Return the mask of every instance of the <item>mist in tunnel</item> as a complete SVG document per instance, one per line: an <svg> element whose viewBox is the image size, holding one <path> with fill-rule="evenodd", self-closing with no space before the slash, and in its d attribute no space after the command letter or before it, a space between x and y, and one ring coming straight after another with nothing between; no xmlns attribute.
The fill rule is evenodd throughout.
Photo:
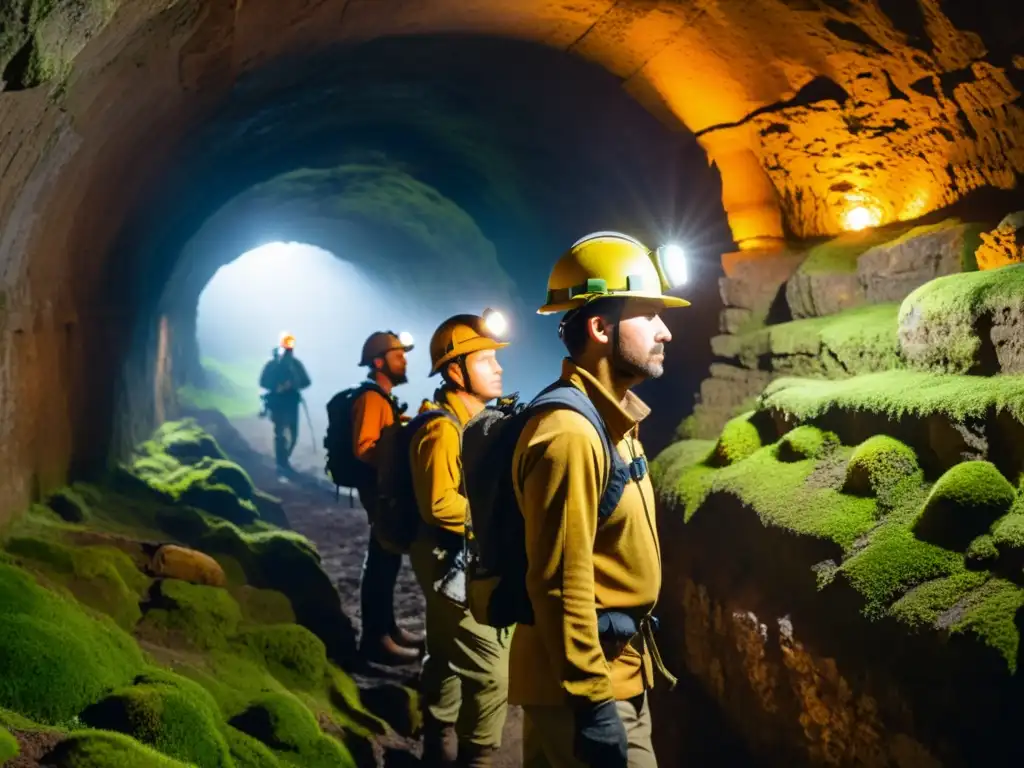
<svg viewBox="0 0 1024 768"><path fill-rule="evenodd" d="M501 292L463 291L458 302L425 286L417 287L394 281L317 246L293 242L271 242L247 252L219 268L200 296L195 330L209 389L223 398L214 404L235 417L250 417L259 410L259 374L285 332L296 336L295 356L304 364L313 382L305 394L317 445L326 428L326 403L337 391L357 384L366 377L366 368L358 365L365 337L377 330L412 333L416 347L408 353L408 381L394 391L414 412L422 400L431 398L441 379L430 376L429 340L435 328L449 315L465 312L480 313L488 306L499 310L511 321L505 335L512 344L500 353L507 392L518 391L527 399L556 377L560 358L565 353L553 330L555 321L525 310L525 300L510 304Z"/></svg>

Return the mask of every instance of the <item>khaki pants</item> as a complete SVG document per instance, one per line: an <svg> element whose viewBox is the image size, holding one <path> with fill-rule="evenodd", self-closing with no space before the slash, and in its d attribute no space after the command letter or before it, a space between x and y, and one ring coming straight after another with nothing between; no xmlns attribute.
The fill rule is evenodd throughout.
<svg viewBox="0 0 1024 768"><path fill-rule="evenodd" d="M410 560L426 599L426 649L421 676L420 695L424 711L442 723L455 725L460 742L499 748L507 713L508 661L511 636L499 641L497 629L478 624L466 609L436 593L432 585L439 576L430 540L421 536L411 547Z"/></svg>
<svg viewBox="0 0 1024 768"><path fill-rule="evenodd" d="M524 706L523 759L523 768L600 768L586 766L573 756L574 723L571 708L558 706ZM617 702L617 708L626 730L628 741L628 768L658 768L652 744L652 722L647 696L644 694L633 699Z"/></svg>

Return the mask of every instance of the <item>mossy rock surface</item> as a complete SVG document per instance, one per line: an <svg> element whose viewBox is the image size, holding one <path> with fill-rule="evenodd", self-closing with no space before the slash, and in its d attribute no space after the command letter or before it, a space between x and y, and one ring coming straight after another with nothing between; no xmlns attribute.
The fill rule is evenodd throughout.
<svg viewBox="0 0 1024 768"><path fill-rule="evenodd" d="M7 541L6 546L8 552L18 557L23 563L44 574L51 580L67 588L80 602L111 617L122 628L130 630L141 617L140 600L148 588L151 580L138 570L131 558L124 552L113 547L101 546L71 546L34 536L14 536Z"/></svg>
<svg viewBox="0 0 1024 768"><path fill-rule="evenodd" d="M146 768L189 768L188 764L166 756L154 749L144 745L128 736L118 733L102 731L83 731L73 733L56 747L46 758L46 765L56 768Z"/></svg>
<svg viewBox="0 0 1024 768"><path fill-rule="evenodd" d="M144 636L153 635L169 640L167 633L184 638L188 644L204 650L226 646L228 641L237 631L242 619L241 609L230 593L223 588L197 585L175 579L165 579L155 583L152 598L153 607L148 610L139 630Z"/></svg>
<svg viewBox="0 0 1024 768"><path fill-rule="evenodd" d="M16 738L6 729L0 726L0 765L4 761L17 756L19 753L19 745Z"/></svg>
<svg viewBox="0 0 1024 768"><path fill-rule="evenodd" d="M942 277L919 287L902 302L899 315L899 334L903 355L911 366L925 370L960 374L975 373L1020 372L1024 348L1016 331L1024 306L1024 264L1003 268Z"/></svg>
<svg viewBox="0 0 1024 768"><path fill-rule="evenodd" d="M939 414L959 422L971 417L981 418L987 416L989 411L1004 412L1019 421L1024 421L1024 398L1019 377L970 377L905 370L884 371L841 380L782 378L772 381L762 394L758 406L760 410L773 411L801 423L810 422L836 412L871 413L896 421L906 415L922 417Z"/></svg>
<svg viewBox="0 0 1024 768"><path fill-rule="evenodd" d="M231 756L236 768L278 768L282 765L272 750L257 739L228 725L225 729L225 736L230 749Z"/></svg>
<svg viewBox="0 0 1024 768"><path fill-rule="evenodd" d="M753 412L749 412L729 421L725 426L715 446L712 462L716 466L727 466L746 459L762 447L762 440L757 426L750 421Z"/></svg>
<svg viewBox="0 0 1024 768"><path fill-rule="evenodd" d="M344 746L322 733L313 715L292 696L285 694L269 694L252 703L245 711L230 720L233 727L255 738L276 751L279 757L292 764L312 768L338 768L355 765L354 761Z"/></svg>
<svg viewBox="0 0 1024 768"><path fill-rule="evenodd" d="M899 503L899 496L904 495L910 489L920 486L923 479L916 455L912 448L893 438L883 435L877 435L861 443L854 451L847 466L845 482L843 489L846 493L866 497L876 497L884 507L891 507Z"/></svg>
<svg viewBox="0 0 1024 768"><path fill-rule="evenodd" d="M1016 499L1016 491L993 464L983 461L970 461L956 465L939 478L913 524L914 533L920 538L955 551L964 552L972 540L989 530L993 523L1008 512Z"/></svg>
<svg viewBox="0 0 1024 768"><path fill-rule="evenodd" d="M44 589L23 571L8 565L0 565L0 706L11 709L42 723L59 723L77 715L85 706L101 697L104 692L129 683L143 666L142 654L133 640L108 618L90 616L75 602Z"/></svg>
<svg viewBox="0 0 1024 768"><path fill-rule="evenodd" d="M777 454L780 461L789 462L818 458L832 451L839 446L839 440L834 433L825 431L810 425L801 425L786 433L778 443Z"/></svg>
<svg viewBox="0 0 1024 768"><path fill-rule="evenodd" d="M311 689L324 686L327 665L326 651L322 641L305 628L293 623L247 628L239 637L267 666L274 675L296 687Z"/></svg>
<svg viewBox="0 0 1024 768"><path fill-rule="evenodd" d="M155 748L164 754L185 762L211 768L234 768L227 743L221 732L222 716L214 700L202 687L191 681L162 670L140 677L133 686L120 689L83 711L81 718L87 725L99 729L124 733Z"/></svg>

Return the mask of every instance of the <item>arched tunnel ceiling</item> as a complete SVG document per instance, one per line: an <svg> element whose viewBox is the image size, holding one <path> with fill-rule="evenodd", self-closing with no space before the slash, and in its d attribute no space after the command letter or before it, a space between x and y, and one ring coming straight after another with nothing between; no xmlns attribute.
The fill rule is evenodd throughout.
<svg viewBox="0 0 1024 768"><path fill-rule="evenodd" d="M283 94L295 85L295 62L375 43L438 36L486 36L532 42L597 63L619 80L623 90L664 121L693 131L722 176L722 201L740 247L778 247L785 232L801 236L835 232L847 207L862 202L876 207L883 220L926 213L985 185L1011 188L1024 166L1021 123L1021 15L996 0L587 0L572 3L541 0L247 0L243 2L188 0L17 0L0 9L0 263L3 332L62 333L73 326L132 324L131 301L110 305L109 282L126 268L146 266L148 253L139 245L140 212L192 172L195 187L227 199L271 172L236 155L204 177L183 160L201 139L225 124L215 121L255 93L266 95L274 73L292 75L276 82ZM67 402L40 421L5 421L0 438L47 431L57 448L72 439L64 412L82 410L74 388L93 351L104 348L99 335L79 350L70 335L60 341L79 359L69 364L37 340L15 346L0 387L0 398L27 412L42 412L35 382L41 371L70 366ZM23 498L36 457L17 457L0 486ZM62 472L58 458L44 475ZM472 59L448 65L474 69ZM297 167L291 156L279 170ZM348 84L365 73L349 71Z"/></svg>
<svg viewBox="0 0 1024 768"><path fill-rule="evenodd" d="M1001 13L993 0L970 3L934 0L699 0L551 2L547 0L424 0L414 3L395 0L255 0L237 3L58 0L51 4L23 0L9 5L0 57L8 92L1 95L4 132L0 216L6 223L2 244L8 281L24 271L28 249L61 255L73 250L84 275L120 230L127 205L160 176L167 153L232 90L238 79L280 57L386 37L448 33L483 34L530 40L595 61L622 80L622 87L650 109L695 131L723 175L723 197L737 242L750 247L782 235L776 194L789 229L800 236L837 230L845 207L861 199L879 207L886 218L908 217L934 209L983 184L1011 186L1024 165L1021 141L1019 15ZM45 209L71 226L33 230L29 212ZM66 269L33 268L60 283Z"/></svg>

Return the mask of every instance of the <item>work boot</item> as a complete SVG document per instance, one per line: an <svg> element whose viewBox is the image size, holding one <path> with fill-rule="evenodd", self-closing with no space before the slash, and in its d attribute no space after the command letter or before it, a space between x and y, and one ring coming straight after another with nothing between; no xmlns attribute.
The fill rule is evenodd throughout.
<svg viewBox="0 0 1024 768"><path fill-rule="evenodd" d="M425 646L425 639L424 635L408 631L401 627L396 627L391 633L391 638L399 645L409 648L413 648L422 651Z"/></svg>
<svg viewBox="0 0 1024 768"><path fill-rule="evenodd" d="M430 714L425 714L423 729L423 747L422 764L430 766L445 766L452 768L458 765L459 746L454 724L444 723L433 718Z"/></svg>
<svg viewBox="0 0 1024 768"><path fill-rule="evenodd" d="M499 749L491 746L484 746L472 743L464 742L460 742L458 748L458 760L457 764L459 768L492 768L493 764L494 756Z"/></svg>
<svg viewBox="0 0 1024 768"><path fill-rule="evenodd" d="M362 654L367 660L386 665L397 666L414 663L419 659L421 654L419 650L402 646L395 642L390 635L385 635L376 640L368 640L362 643L360 649Z"/></svg>

